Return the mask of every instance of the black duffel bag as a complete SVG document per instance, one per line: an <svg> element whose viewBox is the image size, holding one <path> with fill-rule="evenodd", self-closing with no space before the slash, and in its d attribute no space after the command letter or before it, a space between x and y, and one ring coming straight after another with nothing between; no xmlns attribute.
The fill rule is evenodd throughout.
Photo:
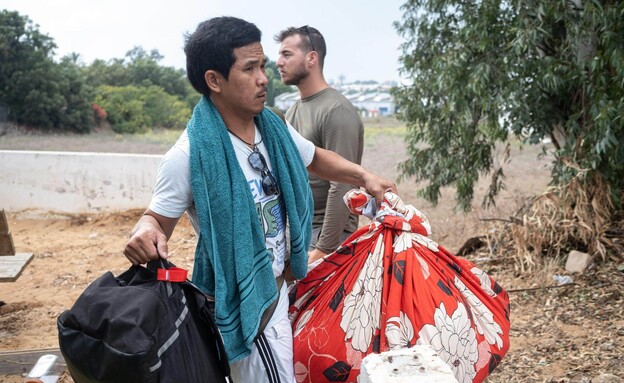
<svg viewBox="0 0 624 383"><path fill-rule="evenodd" d="M138 383L225 382L230 371L221 337L209 308L206 296L195 286L186 280L186 272L163 261L151 261L146 267L134 266L117 277L108 271L88 286L71 309L64 312L58 317L59 344L70 374L76 383L108 382L113 383Z"/></svg>

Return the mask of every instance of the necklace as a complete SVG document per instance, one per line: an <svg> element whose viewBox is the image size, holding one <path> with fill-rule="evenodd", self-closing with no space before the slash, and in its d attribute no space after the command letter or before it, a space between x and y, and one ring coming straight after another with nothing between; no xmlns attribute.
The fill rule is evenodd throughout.
<svg viewBox="0 0 624 383"><path fill-rule="evenodd" d="M231 133L233 135L242 142L254 150L255 150L257 145L259 145L262 141L262 137L261 140L259 142L255 143L250 143L244 140L236 134L229 129L226 128L230 134Z"/></svg>

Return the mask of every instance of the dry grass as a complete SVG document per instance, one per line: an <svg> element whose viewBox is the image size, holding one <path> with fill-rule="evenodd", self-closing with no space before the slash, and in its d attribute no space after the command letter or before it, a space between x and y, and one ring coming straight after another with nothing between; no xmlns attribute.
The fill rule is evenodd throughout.
<svg viewBox="0 0 624 383"><path fill-rule="evenodd" d="M624 253L624 221L622 211L615 210L610 188L602 177L598 175L588 176L586 172L581 172L565 185L548 188L544 193L527 199L525 204L508 222L495 224L486 234L487 251L490 257L499 257L512 258L516 269L519 273L533 272L544 268L545 264L552 261L557 262L563 258L573 249L589 253L597 261L604 262L608 260L620 262Z"/></svg>

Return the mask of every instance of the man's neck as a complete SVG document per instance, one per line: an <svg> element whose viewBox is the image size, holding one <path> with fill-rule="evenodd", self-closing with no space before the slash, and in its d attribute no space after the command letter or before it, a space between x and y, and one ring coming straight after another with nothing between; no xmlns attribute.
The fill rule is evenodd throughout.
<svg viewBox="0 0 624 383"><path fill-rule="evenodd" d="M329 85L324 78L322 74L318 74L310 73L310 75L303 81L297 85L300 94L300 98L304 99L314 95L323 90L329 87Z"/></svg>
<svg viewBox="0 0 624 383"><path fill-rule="evenodd" d="M253 119L254 116L246 115L233 110L229 105L222 104L218 98L212 98L213 103L221 116L227 129L244 139L248 139L250 142L253 141L255 133L255 127Z"/></svg>
<svg viewBox="0 0 624 383"><path fill-rule="evenodd" d="M234 117L226 116L222 116L223 120L227 129L246 142L255 142L255 127L254 123L253 118L249 119L242 119Z"/></svg>

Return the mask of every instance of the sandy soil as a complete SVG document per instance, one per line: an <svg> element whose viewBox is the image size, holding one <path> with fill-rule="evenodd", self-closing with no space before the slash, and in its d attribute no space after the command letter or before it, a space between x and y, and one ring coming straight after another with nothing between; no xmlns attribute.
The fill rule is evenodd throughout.
<svg viewBox="0 0 624 383"><path fill-rule="evenodd" d="M17 251L34 253L34 258L16 282L0 284L0 300L5 303L0 308L0 351L37 349L57 346L56 319L60 313L69 308L88 284L107 270L117 274L128 268L129 264L121 252L130 230L142 212L132 211L94 215L65 215L48 212L44 214L25 211L9 213L9 225ZM620 290L624 282L624 272L612 268L597 267L586 277L575 276L576 285L572 287L511 292L512 326L510 351L497 370L488 378L488 382L590 382L603 372L624 378L623 355L624 339L623 296ZM406 181L398 186L405 201L419 207L429 218L433 227L435 240L454 252L470 237L484 233L488 228L485 218L508 218L518 207L526 196L541 192L549 180L547 161L537 159L538 147L523 151L514 150L512 160L507 169L507 189L501 196L495 209L485 211L478 206L486 185L479 183L474 210L468 214L455 213L452 190L444 190L439 205L435 207L416 197L414 185ZM395 165L405 157L401 140L395 136L376 136L374 144L368 143L365 150L364 165L374 171L389 177L396 177ZM513 290L553 284L551 275L565 273L557 264L532 275L519 275L504 261L495 265L483 265L505 288ZM173 263L191 270L195 239L187 219L183 217L170 242L170 252ZM23 377L3 375L0 370L0 382L21 382ZM72 382L69 377L63 376L61 382ZM118 148L110 151L124 151Z"/></svg>

